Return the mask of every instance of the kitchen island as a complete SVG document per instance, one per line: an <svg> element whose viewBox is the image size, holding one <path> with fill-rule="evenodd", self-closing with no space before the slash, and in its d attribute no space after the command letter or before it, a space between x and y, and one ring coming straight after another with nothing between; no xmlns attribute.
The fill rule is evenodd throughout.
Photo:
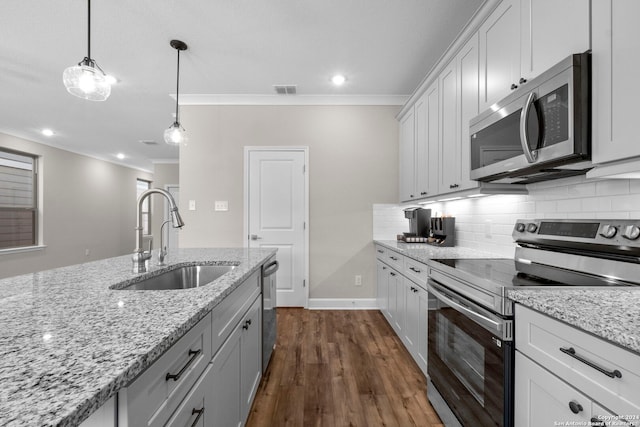
<svg viewBox="0 0 640 427"><path fill-rule="evenodd" d="M131 255L113 258L0 280L0 426L77 426L144 371L246 279L258 270L276 251L269 249L180 249L170 254L167 266L159 267L152 262L148 273L131 273ZM235 269L206 286L185 290L143 291L111 289L115 285L133 282L143 276L154 275L181 265L193 264L236 265Z"/></svg>

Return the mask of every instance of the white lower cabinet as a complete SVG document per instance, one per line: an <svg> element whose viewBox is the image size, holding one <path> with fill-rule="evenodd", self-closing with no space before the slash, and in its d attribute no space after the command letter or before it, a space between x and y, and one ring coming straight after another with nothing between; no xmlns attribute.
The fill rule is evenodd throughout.
<svg viewBox="0 0 640 427"><path fill-rule="evenodd" d="M516 328L515 392L515 426L572 425L603 425L638 426L640 413L640 356L552 318L516 304L515 318ZM625 415L636 418L624 420Z"/></svg>
<svg viewBox="0 0 640 427"><path fill-rule="evenodd" d="M245 423L261 379L262 369L262 300L260 290L260 271L256 271L173 345L155 362L130 384L118 392L117 427L195 427L240 426ZM84 423L81 427L114 426L115 407L111 401L111 407L102 408Z"/></svg>
<svg viewBox="0 0 640 427"><path fill-rule="evenodd" d="M261 305L261 299L258 297L247 314L234 330L214 358L212 362L211 383L211 409L212 419L208 426L218 426L222 427L243 425L247 417L261 377L261 353L259 348L261 327L260 317Z"/></svg>
<svg viewBox="0 0 640 427"><path fill-rule="evenodd" d="M377 271L378 307L401 340L426 377L427 375L427 356L428 296L426 288L428 266L420 262L411 259L400 254L378 245L376 265Z"/></svg>
<svg viewBox="0 0 640 427"><path fill-rule="evenodd" d="M405 277L404 282L404 295L405 323L404 332L402 336L403 341L408 350L424 374L427 375L427 337L428 295L426 290L420 285Z"/></svg>

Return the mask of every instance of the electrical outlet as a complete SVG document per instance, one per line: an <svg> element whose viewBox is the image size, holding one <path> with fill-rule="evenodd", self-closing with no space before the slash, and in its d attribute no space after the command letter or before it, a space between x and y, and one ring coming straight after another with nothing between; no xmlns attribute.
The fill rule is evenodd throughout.
<svg viewBox="0 0 640 427"><path fill-rule="evenodd" d="M360 275L356 275L355 278L355 286L362 286L362 276Z"/></svg>
<svg viewBox="0 0 640 427"><path fill-rule="evenodd" d="M90 249L85 249L85 255L87 258L90 254Z"/></svg>
<svg viewBox="0 0 640 427"><path fill-rule="evenodd" d="M196 209L196 201L194 200L189 200L189 204L188 209L191 211L195 211Z"/></svg>

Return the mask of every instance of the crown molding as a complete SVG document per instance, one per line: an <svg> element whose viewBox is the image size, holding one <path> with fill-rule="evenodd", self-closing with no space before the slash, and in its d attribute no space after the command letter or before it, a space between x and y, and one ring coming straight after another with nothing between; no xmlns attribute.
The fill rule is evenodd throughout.
<svg viewBox="0 0 640 427"><path fill-rule="evenodd" d="M180 105L288 105L299 106L322 105L343 105L372 106L400 106L405 104L410 97L407 95L255 95L233 94L181 94L180 99Z"/></svg>

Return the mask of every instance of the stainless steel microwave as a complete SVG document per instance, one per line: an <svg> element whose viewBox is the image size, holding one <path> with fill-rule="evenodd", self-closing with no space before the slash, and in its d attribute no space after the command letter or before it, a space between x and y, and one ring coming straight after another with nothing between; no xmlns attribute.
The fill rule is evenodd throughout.
<svg viewBox="0 0 640 427"><path fill-rule="evenodd" d="M582 174L591 168L591 143L590 132L591 110L591 59L589 52L571 55L542 74L522 85L501 101L470 121L471 179L487 182L524 184Z"/></svg>

